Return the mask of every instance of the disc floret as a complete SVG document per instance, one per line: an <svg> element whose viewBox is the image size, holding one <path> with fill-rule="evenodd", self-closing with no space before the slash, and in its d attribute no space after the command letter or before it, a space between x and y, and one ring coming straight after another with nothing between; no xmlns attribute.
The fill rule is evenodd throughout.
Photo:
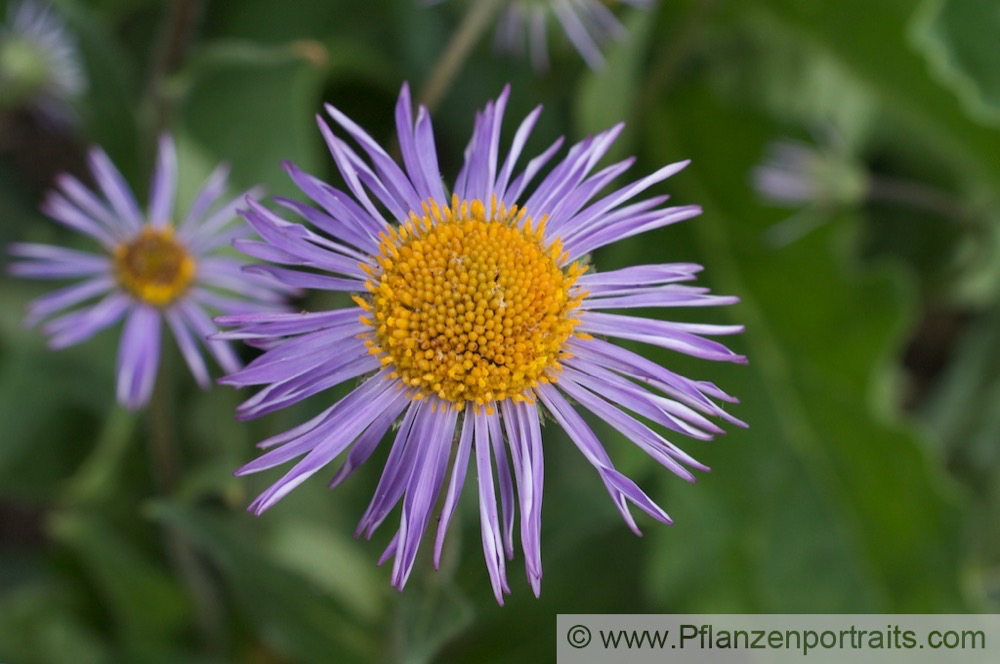
<svg viewBox="0 0 1000 664"><path fill-rule="evenodd" d="M117 245L113 251L113 266L115 275L122 287L141 301L156 307L164 307L174 302L187 291L195 275L195 262L187 248L175 239L173 226L155 227L148 225L132 240Z"/></svg>
<svg viewBox="0 0 1000 664"><path fill-rule="evenodd" d="M544 217L536 225L523 209L493 200L488 210L481 200L460 200L455 196L449 207L440 207L434 199L424 202L421 215L412 211L408 219L381 236L378 270L366 266L368 296L355 299L366 312L361 319L373 327L368 342L370 352L379 356L412 391L414 400L433 393L461 410L467 402L479 405L510 398L515 401L531 400L530 388L555 380L564 345L578 323L572 314L586 293L570 293L583 268L576 261L567 266L568 256L558 238L546 243Z"/></svg>

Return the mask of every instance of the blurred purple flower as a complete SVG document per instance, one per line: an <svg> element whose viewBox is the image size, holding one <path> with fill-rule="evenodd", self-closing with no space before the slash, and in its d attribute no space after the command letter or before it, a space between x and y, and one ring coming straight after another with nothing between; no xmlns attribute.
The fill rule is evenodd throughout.
<svg viewBox="0 0 1000 664"><path fill-rule="evenodd" d="M6 22L0 24L0 108L26 107L35 109L43 116L59 124L67 124L75 118L71 103L88 87L74 36L48 4L39 0L25 0L8 4Z"/></svg>
<svg viewBox="0 0 1000 664"><path fill-rule="evenodd" d="M21 260L10 264L12 274L43 279L77 279L81 281L36 299L30 305L26 322L33 325L53 316L42 328L54 349L77 344L125 318L117 363L117 400L129 409L137 409L149 401L159 363L161 327L165 319L197 383L206 388L210 383L199 340L227 372L237 371L242 365L227 342L207 339L215 330L210 314L280 310L285 287L241 271L244 261L217 252L250 232L244 223L231 228L241 198L215 206L225 189L227 169L220 166L208 179L180 224L174 221L177 174L176 151L171 137L161 137L148 209L143 213L124 179L103 150L94 147L88 157L99 194L92 191L71 175L59 176L59 191L50 192L42 209L56 221L99 242L104 252L92 253L44 244L24 243L10 245L10 252Z"/></svg>
<svg viewBox="0 0 1000 664"><path fill-rule="evenodd" d="M753 183L759 194L776 205L795 207L803 205L818 204L824 206L854 204L862 200L866 189L866 172L840 145L818 146L788 139L773 141L767 148L767 155L753 171Z"/></svg>
<svg viewBox="0 0 1000 664"><path fill-rule="evenodd" d="M543 476L542 409L559 424L595 469L628 525L638 533L628 503L667 524L669 516L616 467L577 408L591 412L681 478L695 480L688 468L705 469L652 426L706 440L723 431L709 417L743 425L713 400L736 401L711 383L688 379L600 337L638 341L714 361L745 362L744 358L705 336L737 334L743 326L684 323L598 312L603 309L727 305L737 300L681 283L693 280L702 267L690 263L641 265L589 274L582 261L591 252L615 241L697 216L698 206L661 207L668 196L635 197L685 167L681 161L604 195L598 194L633 164L630 159L593 171L624 125L582 140L536 184L535 178L563 144L561 138L519 170L516 166L542 108L537 108L521 122L504 157L499 139L509 88L478 114L463 166L449 195L442 181L429 114L420 106L414 121L409 90L404 85L395 111L402 166L340 110L327 105L329 116L361 149L352 148L318 117L319 128L349 191L341 191L287 163L286 171L316 207L280 198L277 203L304 221L292 222L252 201L244 215L264 241L239 241L236 246L256 257L292 267L254 265L247 270L271 274L290 286L353 293L356 306L321 312L224 316L216 322L236 328L217 337L246 340L267 352L221 382L237 386L266 386L238 408L241 419L268 414L346 381L362 380L351 392L311 420L259 444L268 451L236 472L255 473L302 458L250 505L253 512L262 513L343 452L350 450L330 484L335 487L366 461L400 417L381 480L356 532L369 537L401 501L400 525L379 562L394 557L392 584L402 590L440 495L445 492L433 554L436 566L472 458L476 468L483 549L497 602L509 591L505 559L512 559L515 500L521 512L520 535L530 585L538 595L541 577L540 528Z"/></svg>
<svg viewBox="0 0 1000 664"><path fill-rule="evenodd" d="M834 209L855 205L863 201L869 189L869 174L853 155L844 141L831 129L821 134L818 145L790 139L775 140L767 146L765 156L752 172L752 184L760 196L772 205L791 208L802 208L797 213L768 229L766 236L768 242L776 246L782 246L800 238L820 226Z"/></svg>
<svg viewBox="0 0 1000 664"><path fill-rule="evenodd" d="M593 69L601 69L606 65L600 47L611 39L623 39L627 33L625 28L609 8L609 4L625 4L644 9L650 7L655 0L618 0L611 2L604 0L509 0L499 19L496 35L497 48L505 52L522 56L527 49L534 68L543 70L548 68L547 24L552 16L558 21L564 32L586 63Z"/></svg>

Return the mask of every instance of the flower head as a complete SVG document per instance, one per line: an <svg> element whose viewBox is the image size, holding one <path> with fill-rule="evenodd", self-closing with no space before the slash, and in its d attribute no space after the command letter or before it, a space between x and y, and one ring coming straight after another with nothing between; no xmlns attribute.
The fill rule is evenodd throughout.
<svg viewBox="0 0 1000 664"><path fill-rule="evenodd" d="M761 197L773 205L788 208L802 208L790 217L770 227L765 234L768 242L776 246L782 246L800 238L818 227L827 220L830 212L835 209L860 203L868 193L870 185L868 173L851 153L847 145L836 132L831 130L822 135L819 145L788 139L775 140L767 146L767 154L752 171L753 186Z"/></svg>
<svg viewBox="0 0 1000 664"><path fill-rule="evenodd" d="M260 444L269 451L237 471L245 475L300 460L250 506L262 513L344 451L348 453L330 485L338 485L368 458L400 417L380 484L356 531L369 536L401 502L400 526L381 559L394 558L392 584L404 587L438 498L445 493L434 553L436 564L472 458L476 468L484 552L497 601L508 591L505 558L512 558L515 503L521 511L520 534L529 581L537 595L541 580L540 526L544 460L540 413L547 410L594 467L628 525L638 533L629 502L663 523L671 520L632 480L621 474L577 408L594 413L680 477L693 481L690 469L704 467L665 438L666 430L705 440L722 431L709 417L740 423L714 402L735 400L710 383L685 378L605 339L631 339L711 360L743 362L744 358L705 336L738 333L742 327L671 322L599 311L644 307L722 305L736 301L687 284L702 267L692 264L639 265L602 273L589 271L581 260L598 247L700 214L697 206L662 207L666 195L635 200L645 190L686 166L679 162L605 195L598 194L631 165L632 159L594 170L621 130L621 125L577 143L537 184L535 178L561 147L561 138L521 168L517 164L541 109L537 107L519 126L504 157L499 139L508 90L479 114L462 169L448 193L439 171L430 119L422 106L413 120L409 90L404 86L395 111L402 166L342 112L328 105L329 117L361 147L360 154L319 118L319 127L349 191L342 191L286 163L286 170L315 206L282 199L277 202L299 221L289 221L252 200L243 214L265 241L237 243L248 254L293 267L253 266L293 286L354 293L355 306L332 311L226 316L217 322L235 328L219 337L247 340L268 350L244 369L222 380L235 386L266 385L238 409L242 418L266 414L348 380L362 379L349 394L312 419Z"/></svg>
<svg viewBox="0 0 1000 664"><path fill-rule="evenodd" d="M536 69L546 69L548 64L547 27L550 17L554 17L586 63L593 69L602 69L605 63L600 46L611 39L622 39L627 33L608 5L625 4L645 9L653 4L653 0L509 0L499 20L496 35L496 46L503 51L520 55L527 50Z"/></svg>
<svg viewBox="0 0 1000 664"><path fill-rule="evenodd" d="M26 0L8 5L6 22L0 25L0 108L27 107L35 108L48 118L61 123L72 119L71 103L87 86L75 40L58 15L42 0Z"/></svg>
<svg viewBox="0 0 1000 664"><path fill-rule="evenodd" d="M216 206L225 186L227 171L221 166L210 176L182 221L175 222L177 167L173 140L165 136L161 138L148 208L143 212L118 170L103 151L94 147L88 158L99 194L92 191L71 175L60 176L59 190L50 193L42 208L54 220L99 242L101 254L41 244L25 243L11 245L10 252L21 259L9 267L15 275L45 279L79 279L78 283L43 296L29 304L29 325L51 318L43 327L52 347L59 348L79 343L124 318L125 322L118 355L117 401L133 410L149 401L159 362L162 322L166 321L194 377L203 388L209 384L208 372L199 345L199 339L227 372L237 371L241 364L227 342L207 339L216 330L210 319L211 314L279 310L285 288L241 271L243 261L217 253L250 230L243 224L232 228L240 198Z"/></svg>
<svg viewBox="0 0 1000 664"><path fill-rule="evenodd" d="M772 142L767 148L767 155L753 171L753 183L760 195L776 205L791 207L806 205L816 205L827 207L855 204L863 199L867 186L867 175L864 170L840 143L818 146L798 141L784 139Z"/></svg>

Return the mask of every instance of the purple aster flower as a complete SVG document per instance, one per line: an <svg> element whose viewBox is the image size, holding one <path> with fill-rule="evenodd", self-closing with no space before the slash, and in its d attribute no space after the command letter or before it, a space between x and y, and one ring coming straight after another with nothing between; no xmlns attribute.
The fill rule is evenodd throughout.
<svg viewBox="0 0 1000 664"><path fill-rule="evenodd" d="M28 325L51 319L42 327L54 349L77 344L125 318L117 362L117 400L132 410L149 401L159 363L162 322L166 321L191 372L202 388L211 384L199 344L204 345L227 372L238 371L242 365L226 341L206 339L217 330L209 317L213 314L279 310L285 287L241 271L244 261L218 252L251 231L243 224L230 227L242 198L216 205L226 185L227 169L221 166L209 177L182 221L175 217L177 174L176 152L172 139L164 135L160 141L148 208L144 214L124 179L103 150L94 147L89 154L89 164L98 188L96 193L68 174L59 177L59 191L50 192L42 208L54 220L99 242L103 252L93 253L43 244L25 243L11 245L10 252L21 259L10 266L12 274L43 279L75 279L79 282L36 299L29 306Z"/></svg>
<svg viewBox="0 0 1000 664"><path fill-rule="evenodd" d="M505 52L521 55L527 50L536 69L546 69L548 65L547 26L550 16L554 17L586 63L593 69L601 69L606 64L600 46L611 39L623 39L627 31L608 6L614 4L626 4L644 9L650 7L654 0L531 0L510 0L499 19L496 35L496 46Z"/></svg>
<svg viewBox="0 0 1000 664"><path fill-rule="evenodd" d="M26 0L8 5L6 22L0 25L0 107L19 107L26 106L36 109L44 116L58 123L67 123L73 119L72 102L87 87L75 39L58 16L47 3L36 0Z"/></svg>
<svg viewBox="0 0 1000 664"><path fill-rule="evenodd" d="M409 89L404 85L395 111L402 165L337 108L326 106L335 124L361 148L352 148L319 117L319 127L348 190L339 190L287 163L288 174L315 205L280 199L277 204L300 220L291 221L251 200L244 215L263 240L236 243L248 254L290 267L254 265L247 270L272 275L290 286L353 293L355 306L330 311L226 316L216 321L235 328L220 338L243 339L267 351L222 383L266 386L239 407L239 417L250 418L274 411L346 381L361 380L350 393L307 422L260 443L268 451L236 472L254 473L299 460L249 507L259 515L345 451L347 456L330 483L335 487L366 461L391 429L393 441L381 479L356 532L369 537L401 502L400 523L380 562L393 558L392 582L399 590L405 585L437 501L444 495L434 549L435 566L471 462L475 464L484 554L497 601L509 590L505 561L514 555L514 511L521 511L520 534L530 584L537 595L541 577L540 528L544 461L541 420L544 411L564 430L594 468L628 525L638 533L629 504L668 524L669 516L614 464L580 410L596 415L678 476L693 481L692 469L706 468L668 440L667 431L708 440L723 430L709 418L743 424L714 401L736 401L711 383L686 378L608 340L636 340L712 361L746 361L710 337L741 332L742 326L681 323L601 311L636 308L723 305L737 301L688 284L702 268L690 263L639 265L608 272L590 272L581 261L596 248L700 214L698 206L662 207L667 196L637 197L684 167L686 162L674 163L610 193L599 194L634 161L630 159L594 170L622 129L622 124L580 142L538 182L539 173L560 149L562 138L519 168L522 151L542 108L537 108L521 122L504 156L499 136L509 89L479 113L463 166L449 194L439 170L430 118L422 106L413 119Z"/></svg>

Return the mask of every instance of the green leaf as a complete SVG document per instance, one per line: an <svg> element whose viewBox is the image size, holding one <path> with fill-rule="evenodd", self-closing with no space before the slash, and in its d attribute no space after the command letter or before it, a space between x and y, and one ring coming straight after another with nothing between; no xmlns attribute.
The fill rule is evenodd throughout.
<svg viewBox="0 0 1000 664"><path fill-rule="evenodd" d="M291 188L281 166L283 160L292 160L307 170L315 167L318 157L314 126L310 118L318 111L322 72L313 64L288 49L263 50L248 46L242 50L230 45L222 45L205 53L176 84L181 89L180 118L185 132L211 153L222 156L231 164L234 187L245 187L264 183L270 193L291 193Z"/></svg>
<svg viewBox="0 0 1000 664"><path fill-rule="evenodd" d="M474 610L470 602L449 579L442 579L436 575L430 577L426 576L409 583L399 602L395 625L397 641L400 646L397 660L403 664L427 664L433 661L443 645L470 626L473 622Z"/></svg>
<svg viewBox="0 0 1000 664"><path fill-rule="evenodd" d="M1000 69L997 65L997 40L1000 33L1000 5L993 0L924 0L912 25L912 39L915 45L922 50L940 81L955 92L965 105L972 117L995 126L1000 122Z"/></svg>
<svg viewBox="0 0 1000 664"><path fill-rule="evenodd" d="M283 170L282 163L289 159L305 170L321 174L328 163L315 122L316 115L322 112L323 93L332 78L379 78L384 68L383 59L377 51L349 41L332 43L310 40L299 40L278 44L261 44L245 41L219 40L204 48L172 83L179 100L180 123L188 136L204 150L231 164L234 187L244 187L263 184L270 195L290 195L299 193Z"/></svg>
<svg viewBox="0 0 1000 664"><path fill-rule="evenodd" d="M322 661L335 652L338 662L375 662L382 647L370 625L312 580L283 564L261 547L250 516L234 519L172 503L162 501L151 504L150 513L154 519L183 533L217 567L241 612L252 622L254 635L267 645L300 661ZM337 566L337 560L327 560L327 564Z"/></svg>
<svg viewBox="0 0 1000 664"><path fill-rule="evenodd" d="M996 333L1000 320L1000 308L981 314L967 329L958 344L958 351L925 411L927 421L936 435L947 448L962 448L973 456L967 462L972 466L985 470L994 465L1000 465L1000 448L995 443L1000 432L1000 411L991 407L1000 392L1000 340Z"/></svg>
<svg viewBox="0 0 1000 664"><path fill-rule="evenodd" d="M632 12L627 27L629 38L615 42L606 51L607 67L597 71L590 70L582 76L575 106L577 127L581 134L591 134L605 130L629 118L641 89L640 82L644 72L645 58L654 35L655 22L644 12ZM615 143L611 153L612 157L626 154L630 151L629 135L634 140L635 134L627 134Z"/></svg>
<svg viewBox="0 0 1000 664"><path fill-rule="evenodd" d="M934 152L937 160L951 165L970 187L985 180L995 191L1000 181L1000 160L995 159L1000 147L1000 134L971 120L951 91L940 86L929 71L925 60L910 47L906 26L915 9L912 0L883 0L873 3L862 0L844 0L834 3L793 0L764 0L748 10L746 5L734 6L737 21L762 12L799 34L800 38L833 57L852 77L862 83L874 103L878 104L893 124L906 126L909 135Z"/></svg>
<svg viewBox="0 0 1000 664"><path fill-rule="evenodd" d="M765 612L893 612L960 611L965 605L959 590L958 515L925 453L926 443L911 429L892 419L893 407L879 390L892 374L890 363L909 319L911 291L897 275L884 271L849 271L840 258L843 217L780 251L767 249L761 235L773 218L755 204L746 179L770 131L740 108L723 106L702 87L691 86L662 105L645 141L656 164L695 154L696 163L670 183L677 199L702 203L706 214L686 224L714 291L741 296L741 303L724 311L748 329L734 344L750 358L749 367L708 367L657 352L648 355L689 375L710 379L744 400L732 410L751 427L733 432L709 446L685 446L715 470L694 487L669 482L667 503L679 525L653 532L659 554L652 559L653 592L674 611L751 610ZM675 227L632 249L631 261L651 262L682 250L684 235Z"/></svg>
<svg viewBox="0 0 1000 664"><path fill-rule="evenodd" d="M17 662L23 664L98 664L109 661L108 648L92 630L81 616L68 589L48 580L24 584L0 596L0 658L5 662Z"/></svg>
<svg viewBox="0 0 1000 664"><path fill-rule="evenodd" d="M116 480L123 471L124 460L132 445L136 442L134 438L137 416L115 404L105 419L102 429L96 437L91 451L67 484L64 497L67 503L103 502L111 499L116 487Z"/></svg>
<svg viewBox="0 0 1000 664"><path fill-rule="evenodd" d="M718 92L732 101L761 109L784 125L818 131L821 144L836 139L844 149L854 148L872 132L872 124L882 107L862 72L856 71L827 46L784 18L758 8L738 17L725 42L719 37L707 41L702 47L714 65L704 74Z"/></svg>
<svg viewBox="0 0 1000 664"><path fill-rule="evenodd" d="M51 497L58 488L58 483L70 473L92 448L92 439L100 427L99 417L113 401L111 369L113 365L113 340L108 333L79 347L54 353L39 347L40 340L28 340L36 332L20 329L11 340L18 343L13 353L0 353L0 421L4 422L5 434L0 450L0 493L28 497ZM25 407L25 395L44 396L44 403L37 407ZM12 300L0 297L0 309L21 310L6 307ZM107 367L99 366L106 359Z"/></svg>
<svg viewBox="0 0 1000 664"><path fill-rule="evenodd" d="M1000 503L1000 414L996 406L1000 397L1000 338L997 334L1000 324L1000 306L994 305L991 310L981 313L971 321L951 351L951 361L922 410L925 420L941 446L939 452L949 468L968 490L974 507L966 520L968 540L977 572L974 578L977 590L984 599L991 595L994 608L998 604L996 570L989 571L1000 557L1000 525L996 518Z"/></svg>
<svg viewBox="0 0 1000 664"><path fill-rule="evenodd" d="M163 568L149 558L131 542L106 517L82 512L65 512L54 515L50 524L50 532L54 539L71 549L84 567L111 614L124 646L135 652L155 652L173 640L184 626L189 616L189 608L182 592Z"/></svg>
<svg viewBox="0 0 1000 664"><path fill-rule="evenodd" d="M277 563L302 575L347 606L354 613L366 621L376 621L384 610L385 581L376 571L372 560L360 553L355 541L339 530L302 519L291 518L277 523L266 544L267 550Z"/></svg>
<svg viewBox="0 0 1000 664"><path fill-rule="evenodd" d="M119 169L125 174L136 173L138 140L136 102L138 94L136 59L127 53L110 28L94 10L79 3L60 2L59 10L65 15L77 39L86 70L88 87L81 104L81 112L87 132L87 141L99 145L109 153Z"/></svg>

